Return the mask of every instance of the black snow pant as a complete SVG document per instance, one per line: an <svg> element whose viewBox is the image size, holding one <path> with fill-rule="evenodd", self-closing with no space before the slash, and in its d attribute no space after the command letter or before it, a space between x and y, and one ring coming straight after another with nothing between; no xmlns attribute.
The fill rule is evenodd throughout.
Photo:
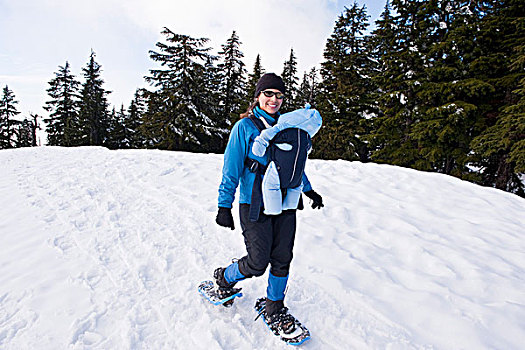
<svg viewBox="0 0 525 350"><path fill-rule="evenodd" d="M240 273L248 278L256 276L260 276L264 274L268 265L270 264L270 273L277 277L284 277L288 276L290 266L293 256L293 250L296 228L296 210L285 210L279 215L266 215L261 212L259 219L255 222L250 221L249 214L250 206L247 204L240 204L240 220L247 251L247 255L242 258L238 261Z"/></svg>

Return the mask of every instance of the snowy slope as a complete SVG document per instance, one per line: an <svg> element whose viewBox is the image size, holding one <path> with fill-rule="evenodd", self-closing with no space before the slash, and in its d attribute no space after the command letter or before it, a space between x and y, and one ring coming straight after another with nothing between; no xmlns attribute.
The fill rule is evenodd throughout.
<svg viewBox="0 0 525 350"><path fill-rule="evenodd" d="M205 303L195 291L198 282L211 276L213 269L245 254L240 228L232 232L214 224L217 192L223 156L141 150L111 151L101 148L41 148L0 151L0 349L290 349L271 336L260 320L254 322L253 302L265 292L265 277L243 281L244 296L230 310ZM321 210L306 209L298 214L299 225L287 303L293 313L309 327L313 336L304 349L521 349L525 343L525 200L510 194L460 181L451 177L383 165L311 160L306 169L315 189L323 195L326 206Z"/></svg>

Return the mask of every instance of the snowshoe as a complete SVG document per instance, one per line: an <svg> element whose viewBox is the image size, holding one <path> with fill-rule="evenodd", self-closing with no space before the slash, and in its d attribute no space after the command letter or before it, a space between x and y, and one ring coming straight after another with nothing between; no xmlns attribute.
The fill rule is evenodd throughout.
<svg viewBox="0 0 525 350"><path fill-rule="evenodd" d="M256 320L261 317L270 330L284 342L290 345L299 345L310 339L310 331L304 326L292 315L288 312L288 308L284 307L274 314L269 316L267 315L265 310L266 304L266 298L259 298L256 302L255 309L258 314Z"/></svg>
<svg viewBox="0 0 525 350"><path fill-rule="evenodd" d="M231 307L233 304L235 298L242 297L241 288L232 288L230 291L226 292L224 290L220 291L213 281L208 280L200 283L198 287L198 291L211 303L214 305L222 305L226 307Z"/></svg>
<svg viewBox="0 0 525 350"><path fill-rule="evenodd" d="M224 268L217 268L214 273L215 282L211 281L204 281L199 285L198 289L201 294L210 302L215 305L222 305L226 307L231 307L233 304L235 298L242 297L241 288L236 288L234 287L236 283L229 283L225 280L224 275Z"/></svg>

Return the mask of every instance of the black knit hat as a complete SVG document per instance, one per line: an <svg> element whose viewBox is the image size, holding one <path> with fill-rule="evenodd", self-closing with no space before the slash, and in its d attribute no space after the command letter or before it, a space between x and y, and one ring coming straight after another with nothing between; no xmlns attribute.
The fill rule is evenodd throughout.
<svg viewBox="0 0 525 350"><path fill-rule="evenodd" d="M267 89L276 89L285 94L285 86L283 81L281 77L280 77L274 73L266 73L259 79L256 85L255 93L254 97L258 97L261 92Z"/></svg>

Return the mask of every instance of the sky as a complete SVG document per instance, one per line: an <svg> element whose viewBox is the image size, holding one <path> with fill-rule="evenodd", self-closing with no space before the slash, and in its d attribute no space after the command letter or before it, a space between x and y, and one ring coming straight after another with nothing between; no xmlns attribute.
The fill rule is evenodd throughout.
<svg viewBox="0 0 525 350"><path fill-rule="evenodd" d="M268 0L264 1L242 0L196 0L190 1L166 0L0 0L0 88L7 86L14 92L22 118L32 113L47 116L42 107L49 98L46 91L49 81L55 76L55 72L68 61L75 76L82 82L81 70L87 63L92 49L96 54L96 60L102 67L102 77L105 81L104 88L110 91L109 102L118 109L122 104L127 108L137 88L148 87L143 78L158 65L149 58L148 52L155 49L155 44L165 38L160 33L165 26L176 33L189 35L196 38L204 37L210 39L209 45L215 55L235 30L242 43L241 48L248 73L252 71L256 56L260 53L262 64L266 71L280 74L284 63L289 57L292 47L298 62L298 74L301 79L304 72L320 65L325 44L332 32L335 22L345 7L351 7L354 1L326 0ZM384 7L386 0L362 0L357 3L367 7L371 24L378 18Z"/></svg>

